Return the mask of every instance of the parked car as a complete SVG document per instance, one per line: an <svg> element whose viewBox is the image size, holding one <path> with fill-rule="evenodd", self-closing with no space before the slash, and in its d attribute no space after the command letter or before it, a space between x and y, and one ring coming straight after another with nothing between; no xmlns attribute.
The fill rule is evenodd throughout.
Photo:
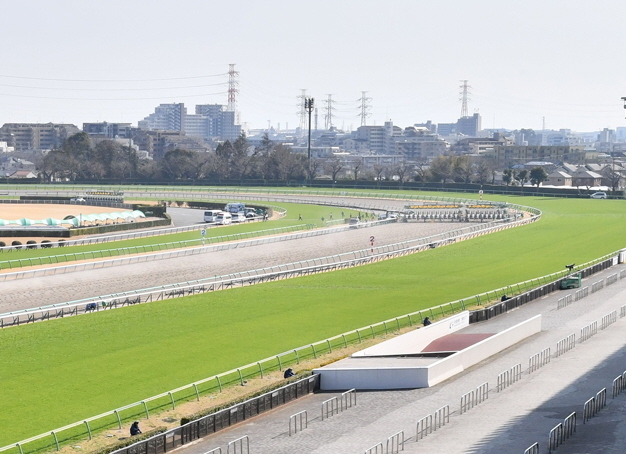
<svg viewBox="0 0 626 454"><path fill-rule="evenodd" d="M216 220L216 224L221 225L227 225L231 224L232 220L232 216L230 213L222 212L217 216Z"/></svg>
<svg viewBox="0 0 626 454"><path fill-rule="evenodd" d="M237 223L244 222L247 220L245 215L241 212L237 213L231 213L232 219L232 223Z"/></svg>
<svg viewBox="0 0 626 454"><path fill-rule="evenodd" d="M216 222L217 220L218 215L223 212L220 210L209 210L204 212L204 222L211 223Z"/></svg>
<svg viewBox="0 0 626 454"><path fill-rule="evenodd" d="M607 198L607 194L604 192L596 192L590 195L590 197L594 199L605 199Z"/></svg>

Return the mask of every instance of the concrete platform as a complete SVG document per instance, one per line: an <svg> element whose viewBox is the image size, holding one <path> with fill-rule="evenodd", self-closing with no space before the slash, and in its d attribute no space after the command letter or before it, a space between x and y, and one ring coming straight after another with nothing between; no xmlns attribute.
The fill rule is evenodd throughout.
<svg viewBox="0 0 626 454"><path fill-rule="evenodd" d="M455 332L468 327L469 313L465 312L400 336L356 353L349 357L313 371L321 375L321 389L326 391L352 389L363 390L380 390L425 388L433 386L526 339L541 331L541 315L537 315L497 333L471 333Z"/></svg>

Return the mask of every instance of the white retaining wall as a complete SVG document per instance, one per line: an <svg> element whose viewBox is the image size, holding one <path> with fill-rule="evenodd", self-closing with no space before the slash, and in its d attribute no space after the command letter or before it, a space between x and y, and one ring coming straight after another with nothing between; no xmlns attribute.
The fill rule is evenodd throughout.
<svg viewBox="0 0 626 454"><path fill-rule="evenodd" d="M353 357L313 371L321 375L321 390L370 389L404 389L421 388L433 386L455 375L489 357L541 331L541 314L527 320L479 342L446 358L436 359L430 365L427 358Z"/></svg>
<svg viewBox="0 0 626 454"><path fill-rule="evenodd" d="M469 326L469 311L465 311L461 313L434 323L430 325L410 332L368 348L352 354L353 357L399 356L415 354L420 352L433 341L444 336L455 332Z"/></svg>

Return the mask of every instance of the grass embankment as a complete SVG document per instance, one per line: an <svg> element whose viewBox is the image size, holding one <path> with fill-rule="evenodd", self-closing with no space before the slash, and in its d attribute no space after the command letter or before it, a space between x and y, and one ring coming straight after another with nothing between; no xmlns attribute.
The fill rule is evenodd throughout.
<svg viewBox="0 0 626 454"><path fill-rule="evenodd" d="M245 288L132 307L127 309L12 328L0 331L0 380L3 390L3 402L0 417L0 445L16 441L265 357L381 320L560 270L568 263L581 263L625 246L626 202L606 200L527 199L497 197L503 200L534 206L544 211L544 218L540 222L411 256L353 269Z"/></svg>

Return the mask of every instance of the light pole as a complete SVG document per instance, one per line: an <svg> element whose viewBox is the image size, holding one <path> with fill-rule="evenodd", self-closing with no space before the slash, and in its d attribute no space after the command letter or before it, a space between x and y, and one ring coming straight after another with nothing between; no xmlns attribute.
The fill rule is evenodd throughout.
<svg viewBox="0 0 626 454"><path fill-rule="evenodd" d="M308 114L308 135L307 154L309 162L309 169L311 166L311 116L314 106L314 98L305 98L305 109Z"/></svg>

